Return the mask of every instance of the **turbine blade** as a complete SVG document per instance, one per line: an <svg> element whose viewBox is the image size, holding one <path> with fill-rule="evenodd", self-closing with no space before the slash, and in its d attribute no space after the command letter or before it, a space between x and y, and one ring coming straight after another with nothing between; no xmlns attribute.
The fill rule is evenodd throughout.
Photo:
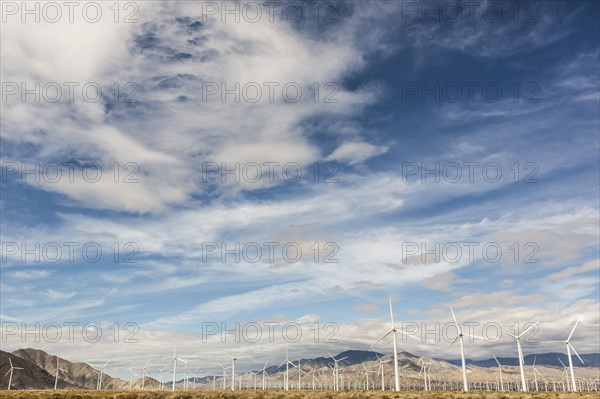
<svg viewBox="0 0 600 399"><path fill-rule="evenodd" d="M453 318L456 325L458 329L459 333L462 333L462 331L459 324L458 323L452 308L450 308L452 315Z"/></svg>
<svg viewBox="0 0 600 399"><path fill-rule="evenodd" d="M374 346L384 339L391 333L395 330L391 329L388 332L379 339L373 344L370 346L372 347ZM331 355L330 356L333 358Z"/></svg>
<svg viewBox="0 0 600 399"><path fill-rule="evenodd" d="M148 359L144 367L144 369L146 369L149 362L149 359Z"/></svg>
<svg viewBox="0 0 600 399"><path fill-rule="evenodd" d="M558 358L559 361L564 368L566 368L565 364L564 364L560 358Z"/></svg>
<svg viewBox="0 0 600 399"><path fill-rule="evenodd" d="M3 378L10 373L10 372L12 368L10 369L4 374Z"/></svg>
<svg viewBox="0 0 600 399"><path fill-rule="evenodd" d="M569 342L579 322L579 320L577 320L569 336L566 341Z"/></svg>
<svg viewBox="0 0 600 399"><path fill-rule="evenodd" d="M584 364L583 360L581 358L578 354L574 347L569 343L568 346L569 344L569 346L573 351L579 359L580 360L582 364Z"/></svg>
<svg viewBox="0 0 600 399"><path fill-rule="evenodd" d="M395 326L394 321L392 305L391 298L389 298L390 315L391 319L392 327L394 327Z"/></svg>
<svg viewBox="0 0 600 399"><path fill-rule="evenodd" d="M345 357L344 357L338 360L338 362L342 362L341 361L346 359L349 357L347 356Z"/></svg>
<svg viewBox="0 0 600 399"><path fill-rule="evenodd" d="M499 367L501 367L501 365L495 355L493 355L494 358Z"/></svg>
<svg viewBox="0 0 600 399"><path fill-rule="evenodd" d="M520 334L518 336L519 338L526 333L531 329L535 327L538 323L536 321L535 323L525 330Z"/></svg>
<svg viewBox="0 0 600 399"><path fill-rule="evenodd" d="M397 330L397 331L406 336L414 339L422 343L422 340L418 338L412 334L410 334L402 330Z"/></svg>
<svg viewBox="0 0 600 399"><path fill-rule="evenodd" d="M445 353L451 348L453 344L457 342L460 337L458 334L456 337L450 344L443 352L444 353Z"/></svg>

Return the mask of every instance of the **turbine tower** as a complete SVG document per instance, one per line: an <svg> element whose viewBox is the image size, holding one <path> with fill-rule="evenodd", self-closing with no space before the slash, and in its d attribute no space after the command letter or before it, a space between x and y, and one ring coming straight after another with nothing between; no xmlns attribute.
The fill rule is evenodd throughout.
<svg viewBox="0 0 600 399"><path fill-rule="evenodd" d="M12 389L11 388L12 378L13 374L13 370L22 370L25 368L15 367L14 366L10 358L9 356L10 370L2 377L4 377L8 374L10 374L9 379L8 386L8 390Z"/></svg>
<svg viewBox="0 0 600 399"><path fill-rule="evenodd" d="M144 390L145 388L145 378L147 375L147 368L149 361L148 359L143 369L143 373L142 382L141 390Z"/></svg>
<svg viewBox="0 0 600 399"><path fill-rule="evenodd" d="M339 390L339 381L338 383L339 377L339 368L338 363L347 358L347 356L340 359L336 359L329 353L328 353L330 357L334 360L334 366L333 370L334 380L334 390Z"/></svg>
<svg viewBox="0 0 600 399"><path fill-rule="evenodd" d="M286 369L284 377L284 390L289 390L289 365L293 366L291 367L296 367L294 363L290 361L289 362L288 354L289 356L289 351L287 347L286 348L286 357L284 361L281 365L278 366L278 370L280 368L285 364L286 365Z"/></svg>
<svg viewBox="0 0 600 399"><path fill-rule="evenodd" d="M451 348L453 344L459 341L460 345L463 380L463 390L468 391L469 389L467 379L467 375L465 358L464 349L463 337L466 335L473 338L484 339L481 337L477 336L463 332L456 318L452 308L450 308L458 333L457 335L447 348L443 351L446 352Z"/></svg>
<svg viewBox="0 0 600 399"><path fill-rule="evenodd" d="M58 377L59 371L61 371L65 373L68 372L65 370L60 368L59 365L59 359L57 355L57 360L55 377L54 390L57 390Z"/></svg>
<svg viewBox="0 0 600 399"><path fill-rule="evenodd" d="M521 337L537 325L537 322L525 330L520 334L516 336L509 333L502 333L510 336L514 338L517 344L519 362L521 379L522 389L525 393L528 390L525 377L524 366L524 359L521 344Z"/></svg>
<svg viewBox="0 0 600 399"><path fill-rule="evenodd" d="M230 357L232 361L232 367L231 365L232 370L231 387L231 391L235 390L235 367L236 361L238 357L242 352L240 351L237 355Z"/></svg>
<svg viewBox="0 0 600 399"><path fill-rule="evenodd" d="M570 379L572 384L572 391L575 392L577 391L577 386L575 378L574 370L573 365L571 351L572 350L579 359L583 365L584 362L578 354L574 347L571 345L570 341L579 322L579 320L577 320L571 332L566 340L562 341L548 341L551 342L556 342L566 344L568 360L569 362L570 375Z"/></svg>
<svg viewBox="0 0 600 399"><path fill-rule="evenodd" d="M494 358L497 364L498 364L500 381L500 390L503 391L504 391L503 377L502 374L502 366L494 354L493 356Z"/></svg>
<svg viewBox="0 0 600 399"><path fill-rule="evenodd" d="M394 363L395 381L395 390L400 392L399 373L398 363L397 340L397 332L412 338L420 342L422 342L419 339L410 334L409 334L402 330L397 328L394 323L393 311L392 306L391 299L389 299L390 314L391 322L391 329L372 345L371 347L375 346L378 343L385 338L390 334L392 334L393 340Z"/></svg>

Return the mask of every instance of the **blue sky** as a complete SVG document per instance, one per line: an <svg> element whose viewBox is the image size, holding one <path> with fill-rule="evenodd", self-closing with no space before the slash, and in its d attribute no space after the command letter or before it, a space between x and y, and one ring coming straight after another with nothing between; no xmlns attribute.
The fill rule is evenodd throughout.
<svg viewBox="0 0 600 399"><path fill-rule="evenodd" d="M349 348L367 349L388 326L387 297L394 299L396 319L426 323L449 322L451 305L460 319L506 325L540 321L540 337L556 339L566 335L577 318L581 321L575 344L580 352L597 352L599 321L598 207L599 191L599 5L595 2L539 2L515 15L512 2L480 2L470 18L465 11L455 20L436 20L406 10L409 4L422 11L426 5L416 2L337 2L332 21L312 18L313 2L297 3L307 17L292 23L275 10L273 22L265 14L256 22L208 13L202 2L136 2L134 24L106 17L94 25L80 18L73 23L23 22L11 14L2 26L3 89L2 114L2 213L1 314L3 323L95 322L105 327L132 322L139 326L139 343L84 342L33 343L12 335L2 345L11 350L32 345L73 360L92 361L114 357L116 373L132 360L142 363L151 349L159 365L177 342L206 373L219 365L208 360L245 347L244 368L283 356L285 341L250 343L201 341L202 323L298 322L308 330L311 323L337 322L339 343L311 342L309 336L290 346L292 355L307 357ZM37 83L97 83L103 92L98 102L89 102L76 90L73 102L64 95L55 103L6 93L24 82L31 88ZM258 262L221 260L219 254L203 257L209 243L260 244L264 254ZM261 86L264 94L256 103L213 94L202 100L210 88L235 87L236 82ZM403 260L409 242L430 249L456 242L463 252L456 262L412 252ZM468 357L511 356L514 346L506 339L491 349L489 344L473 344ZM64 254L51 263L52 252L21 259L22 243L28 248L58 243ZM237 181L206 172L207 165L236 165L248 173ZM23 168L63 164L61 177L22 175ZM504 250L498 262L485 261L480 249L491 242ZM287 242L303 249L298 262L285 261L280 249ZM405 348L438 356L444 344L432 342ZM81 248L92 243L103 250L97 263L83 258ZM280 91L287 84L303 89L299 101L291 102ZM284 179L281 169L270 181L265 165L292 165ZM337 248L333 263L313 259L315 242L323 255ZM266 256L264 242L280 242L273 261ZM474 261L467 258L464 243L477 243ZM252 166L262 164L264 177L252 182ZM64 243L79 243L70 262ZM94 183L92 165L100 165L102 176ZM124 263L123 256L134 250L136 263ZM265 83L278 84L270 101ZM539 344L530 351L561 349ZM122 96L114 97L114 82L118 82ZM298 167L304 177L290 182ZM119 243L119 260L114 259L114 243ZM132 90L134 103L123 99ZM537 263L524 262L528 253Z"/></svg>

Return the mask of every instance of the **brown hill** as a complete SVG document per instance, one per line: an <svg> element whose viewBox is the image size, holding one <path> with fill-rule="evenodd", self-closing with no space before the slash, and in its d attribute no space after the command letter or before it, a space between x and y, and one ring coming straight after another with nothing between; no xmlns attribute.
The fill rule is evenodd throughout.
<svg viewBox="0 0 600 399"><path fill-rule="evenodd" d="M54 377L50 375L47 371L37 366L36 364L4 351L0 351L0 376L3 376L0 380L0 390L4 390L8 388L9 376L3 377L10 370L9 357L12 362L13 366L23 368L23 370L14 370L11 385L11 389L52 389L54 386ZM59 381L60 388L66 388L68 384Z"/></svg>
<svg viewBox="0 0 600 399"><path fill-rule="evenodd" d="M98 380L98 372L92 367L85 363L78 362L74 363L59 357L59 367L66 371L66 373L60 373L58 378L63 380L65 386L77 387L85 389L96 389ZM11 354L17 357L39 367L52 376L52 388L54 383L54 377L56 370L56 361L57 357L40 350L28 348L16 350ZM118 389L124 386L125 382L121 379L110 377L110 375L104 374L102 385L104 389Z"/></svg>

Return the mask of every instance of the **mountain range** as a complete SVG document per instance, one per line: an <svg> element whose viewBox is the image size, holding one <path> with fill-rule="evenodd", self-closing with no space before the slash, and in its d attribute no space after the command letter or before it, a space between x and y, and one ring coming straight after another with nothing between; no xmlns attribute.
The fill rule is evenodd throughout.
<svg viewBox="0 0 600 399"><path fill-rule="evenodd" d="M4 376L9 370L9 357L15 367L20 367L24 370L14 370L11 389L53 389L56 375L57 356L35 349L18 349L12 353L0 351L0 376ZM98 370L86 363L74 362L58 357L59 368L63 369L58 376L58 389L96 389L98 380ZM362 371L364 366L370 370L376 370L379 365L378 357L385 362L386 372L391 372L391 354L385 354L369 351L349 350L335 355L335 359L342 359L339 363L340 368L355 371ZM527 366L532 366L535 358L535 366L549 375L562 372L562 366L558 359L568 365L567 355L560 353L542 353L544 354L528 355L524 359ZM473 378L492 378L497 366L495 358L481 360L466 359ZM398 354L401 373L409 378L417 378L421 367L418 357L405 351ZM333 360L329 357L319 357L311 359L290 360L296 367L300 363L301 369L329 373ZM436 365L432 367L438 375L451 375L459 372L460 360L428 359L426 360ZM580 355L585 363L581 364L578 358L573 358L574 366L590 369L590 372L597 374L597 370L591 369L600 367L600 353ZM129 382L104 374L102 385L104 389L115 390L129 390ZM505 373L517 373L518 359L511 357L497 358L505 368ZM145 389L157 389L161 384L156 380L147 376L144 381ZM272 365L266 368L267 373L272 376L285 371L285 366ZM209 384L213 382L213 375L195 379L197 384ZM141 389L142 377L132 381L132 389ZM0 389L7 389L8 377L0 379ZM177 380L176 385L183 385L183 380ZM190 376L189 380L191 384L194 379ZM241 374L249 376L249 371Z"/></svg>

